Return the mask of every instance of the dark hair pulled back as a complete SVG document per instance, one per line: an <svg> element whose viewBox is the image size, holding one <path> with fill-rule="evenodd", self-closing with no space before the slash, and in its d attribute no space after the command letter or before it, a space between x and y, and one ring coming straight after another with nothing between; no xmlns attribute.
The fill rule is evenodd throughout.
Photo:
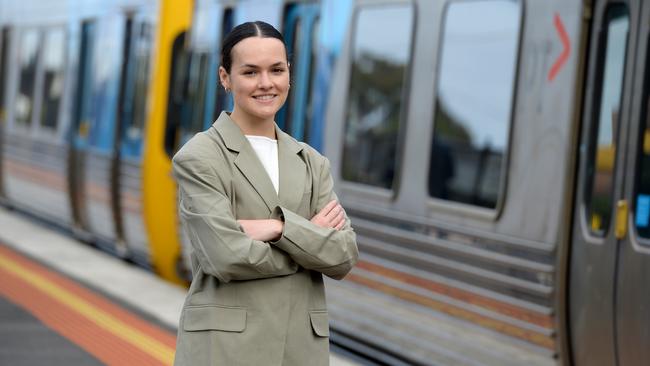
<svg viewBox="0 0 650 366"><path fill-rule="evenodd" d="M253 22L246 22L239 25L232 29L223 39L221 51L221 64L228 73L230 73L232 65L232 48L242 40L251 37L275 38L281 41L285 47L285 54L289 60L286 47L282 34L273 26L263 21L255 21Z"/></svg>

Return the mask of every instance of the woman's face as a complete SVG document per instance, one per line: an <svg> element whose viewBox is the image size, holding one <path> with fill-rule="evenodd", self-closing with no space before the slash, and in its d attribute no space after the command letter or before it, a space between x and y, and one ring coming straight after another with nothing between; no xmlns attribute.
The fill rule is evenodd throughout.
<svg viewBox="0 0 650 366"><path fill-rule="evenodd" d="M231 90L234 102L234 112L253 120L262 120L273 119L276 113L282 106L287 98L289 87L289 72L284 44L279 40L275 38L249 37L238 42L232 49L232 64L230 74L221 66L219 71L222 84L225 88Z"/></svg>

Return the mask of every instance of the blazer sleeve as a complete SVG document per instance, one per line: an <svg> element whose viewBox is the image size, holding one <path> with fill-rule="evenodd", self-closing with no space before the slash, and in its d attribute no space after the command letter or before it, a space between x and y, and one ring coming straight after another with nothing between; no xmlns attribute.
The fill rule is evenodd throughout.
<svg viewBox="0 0 650 366"><path fill-rule="evenodd" d="M356 242L356 235L351 226L350 221L346 214L344 227L340 230L320 227L309 220L281 206L277 206L272 213L272 217L284 221L284 227L282 236L272 244L286 252L302 267L320 272L330 277L338 280L343 279L356 263L358 259L358 250ZM330 172L329 161L324 157L318 187L318 191L313 193L318 195L316 212L320 211L329 201L338 199L333 189L333 182Z"/></svg>
<svg viewBox="0 0 650 366"><path fill-rule="evenodd" d="M222 282L228 282L232 280L246 280L266 278L294 274L299 267L287 253L264 242L251 239L242 230L235 217L229 200L225 193L223 181L202 159L192 158L186 159L175 157L173 161L173 172L179 187L179 211L196 256L203 271L208 274L216 277Z"/></svg>

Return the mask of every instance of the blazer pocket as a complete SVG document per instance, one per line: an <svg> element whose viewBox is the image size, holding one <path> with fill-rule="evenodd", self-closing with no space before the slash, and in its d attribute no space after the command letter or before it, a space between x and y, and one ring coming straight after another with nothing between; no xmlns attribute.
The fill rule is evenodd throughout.
<svg viewBox="0 0 650 366"><path fill-rule="evenodd" d="M245 308L233 307L227 307L215 305L204 305L202 306L189 306L184 309L183 329L186 331L198 331L215 330L231 332L243 332L246 327L247 312Z"/></svg>
<svg viewBox="0 0 650 366"><path fill-rule="evenodd" d="M310 311L309 313L310 317L311 325L315 334L321 337L329 337L329 330L328 315L327 311Z"/></svg>

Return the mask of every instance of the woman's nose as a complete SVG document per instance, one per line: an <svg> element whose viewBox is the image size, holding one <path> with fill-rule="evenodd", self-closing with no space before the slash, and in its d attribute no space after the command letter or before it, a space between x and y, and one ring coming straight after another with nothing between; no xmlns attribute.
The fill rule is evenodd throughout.
<svg viewBox="0 0 650 366"><path fill-rule="evenodd" d="M269 88L272 86L271 80L268 73L266 72L262 72L259 74L258 87L260 88L264 88L262 89Z"/></svg>

